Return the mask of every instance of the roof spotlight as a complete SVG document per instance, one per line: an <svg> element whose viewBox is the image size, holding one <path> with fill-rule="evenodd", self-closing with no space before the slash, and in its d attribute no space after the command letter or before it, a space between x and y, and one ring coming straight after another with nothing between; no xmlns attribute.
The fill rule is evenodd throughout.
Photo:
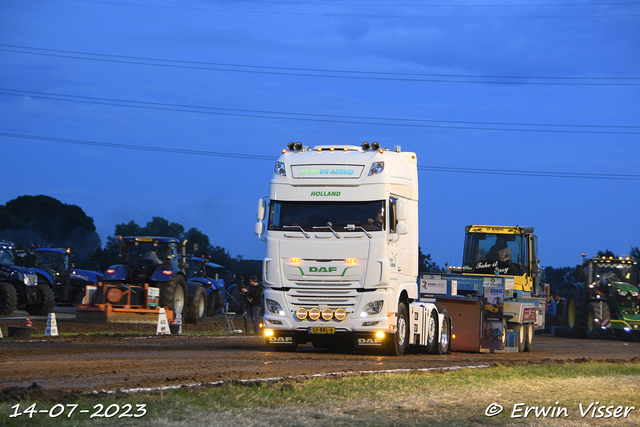
<svg viewBox="0 0 640 427"><path fill-rule="evenodd" d="M372 142L371 144L371 148L374 150L378 150L380 148L380 144L377 142Z"/></svg>
<svg viewBox="0 0 640 427"><path fill-rule="evenodd" d="M366 151L367 150L369 150L370 146L370 144L366 141L361 144L362 149Z"/></svg>
<svg viewBox="0 0 640 427"><path fill-rule="evenodd" d="M302 150L303 146L304 145L300 142L296 142L294 147L297 151Z"/></svg>
<svg viewBox="0 0 640 427"><path fill-rule="evenodd" d="M292 151L294 148L295 143L294 142L290 142L289 144L288 142L287 148Z"/></svg>

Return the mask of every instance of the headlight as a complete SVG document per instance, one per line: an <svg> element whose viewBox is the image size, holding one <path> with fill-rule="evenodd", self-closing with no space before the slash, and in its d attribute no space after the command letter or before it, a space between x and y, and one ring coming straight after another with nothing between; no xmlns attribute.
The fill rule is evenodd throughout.
<svg viewBox="0 0 640 427"><path fill-rule="evenodd" d="M631 295L635 297L636 296L638 296L638 292L634 291L635 292L631 292Z"/></svg>
<svg viewBox="0 0 640 427"><path fill-rule="evenodd" d="M630 292L620 290L619 293L620 296L624 297L628 295L629 293Z"/></svg>
<svg viewBox="0 0 640 427"><path fill-rule="evenodd" d="M26 286L30 286L30 280L28 276L26 275L24 275L23 281Z"/></svg>
<svg viewBox="0 0 640 427"><path fill-rule="evenodd" d="M379 300L378 301L374 301L367 304L364 309L361 315L362 317L371 316L380 313L383 307L384 300Z"/></svg>
<svg viewBox="0 0 640 427"><path fill-rule="evenodd" d="M274 171L277 174L282 176L286 176L285 168L285 164L282 162L276 162L275 168Z"/></svg>
<svg viewBox="0 0 640 427"><path fill-rule="evenodd" d="M266 299L265 303L267 310L271 313L277 314L283 316L284 316L284 312L280 304L276 301L270 299Z"/></svg>
<svg viewBox="0 0 640 427"><path fill-rule="evenodd" d="M384 169L384 162L380 161L382 162L374 162L371 167L368 175L371 176L380 174Z"/></svg>

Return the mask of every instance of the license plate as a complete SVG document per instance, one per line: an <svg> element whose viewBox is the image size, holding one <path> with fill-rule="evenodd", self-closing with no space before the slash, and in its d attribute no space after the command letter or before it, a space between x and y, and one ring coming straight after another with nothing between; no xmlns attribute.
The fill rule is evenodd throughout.
<svg viewBox="0 0 640 427"><path fill-rule="evenodd" d="M335 328L333 327L309 327L308 329L308 333L313 334L335 334Z"/></svg>

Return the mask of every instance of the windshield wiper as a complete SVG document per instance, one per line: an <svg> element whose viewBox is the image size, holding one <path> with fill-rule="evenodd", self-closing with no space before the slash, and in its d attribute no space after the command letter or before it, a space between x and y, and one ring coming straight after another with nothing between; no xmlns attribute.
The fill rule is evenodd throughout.
<svg viewBox="0 0 640 427"><path fill-rule="evenodd" d="M310 238L310 235L306 233L302 227L301 226L297 226L293 225L289 226L286 225L282 227L285 228L294 228L299 229L306 238Z"/></svg>
<svg viewBox="0 0 640 427"><path fill-rule="evenodd" d="M316 226L312 227L315 229L322 228L329 228L336 238L340 240L341 236L337 234L337 233L332 227L332 223L330 222L328 222L326 226Z"/></svg>
<svg viewBox="0 0 640 427"><path fill-rule="evenodd" d="M353 224L349 224L345 227L344 228L348 231L353 231L357 229L363 230L362 231L367 237L371 239L372 237L372 235L367 232L362 226L357 226L357 227Z"/></svg>

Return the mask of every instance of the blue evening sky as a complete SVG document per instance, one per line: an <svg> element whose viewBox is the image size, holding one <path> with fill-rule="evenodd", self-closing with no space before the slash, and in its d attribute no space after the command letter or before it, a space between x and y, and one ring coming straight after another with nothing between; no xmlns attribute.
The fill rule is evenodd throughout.
<svg viewBox="0 0 640 427"><path fill-rule="evenodd" d="M399 146L418 155L420 195L420 245L439 264L460 265L465 225L474 224L534 226L539 237L541 265L559 267L579 264L582 253L608 249L622 255L640 244L640 170L640 3L583 0L514 2L502 0L455 1L327 0L304 1L236 0L1 0L0 5L0 140L3 156L4 185L0 186L0 205L22 195L47 195L82 208L93 219L104 244L116 224L133 220L144 226L154 215L200 230L233 255L256 260L264 256L264 245L253 233L257 200L267 194L275 159L290 140L307 145L380 142L383 147Z"/></svg>

